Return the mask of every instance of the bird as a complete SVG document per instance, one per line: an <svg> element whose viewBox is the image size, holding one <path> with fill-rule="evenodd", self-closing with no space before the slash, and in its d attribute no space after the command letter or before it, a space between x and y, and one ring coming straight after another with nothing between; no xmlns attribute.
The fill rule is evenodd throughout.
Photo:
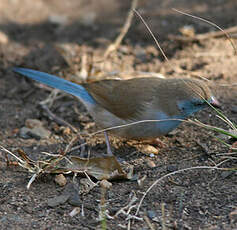
<svg viewBox="0 0 237 230"><path fill-rule="evenodd" d="M210 105L220 108L220 104L207 85L202 81L190 78L160 78L154 77L134 78L125 80L113 79L106 79L87 83L77 84L66 80L57 76L31 69L19 67L14 67L12 71L37 81L46 85L63 91L74 96L80 100L94 120L97 125L105 130L105 137L108 155L113 155L110 145L107 133L127 139L133 139L140 140L153 139L167 134L179 126L182 121L195 113L206 108Z"/></svg>

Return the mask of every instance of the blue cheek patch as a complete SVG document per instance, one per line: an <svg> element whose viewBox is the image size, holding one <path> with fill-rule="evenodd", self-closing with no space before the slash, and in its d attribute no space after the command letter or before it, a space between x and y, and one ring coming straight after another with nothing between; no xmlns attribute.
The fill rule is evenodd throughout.
<svg viewBox="0 0 237 230"><path fill-rule="evenodd" d="M188 100L180 101L178 103L178 107L182 112L184 116L184 118L185 118L203 109L207 106L207 103L199 99L193 99L189 101Z"/></svg>

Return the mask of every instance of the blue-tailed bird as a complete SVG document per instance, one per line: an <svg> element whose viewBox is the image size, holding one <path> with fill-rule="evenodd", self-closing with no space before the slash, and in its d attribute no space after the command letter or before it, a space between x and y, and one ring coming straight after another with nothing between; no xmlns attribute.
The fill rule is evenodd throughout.
<svg viewBox="0 0 237 230"><path fill-rule="evenodd" d="M160 136L167 134L178 126L181 122L181 120L185 119L192 114L201 110L208 106L208 102L214 106L219 106L218 102L212 94L210 90L204 82L194 79L180 79L176 78L162 79L153 77L141 78L135 78L127 80L120 80L108 79L79 85L58 77L42 72L25 68L17 68L12 69L16 72L30 78L54 88L62 90L78 98L84 105L95 121L97 125L104 129L110 128L116 126L122 126L122 127L110 130L109 133L128 139L154 139ZM112 154L106 132L105 133L108 154ZM129 125L134 122L136 124Z"/></svg>

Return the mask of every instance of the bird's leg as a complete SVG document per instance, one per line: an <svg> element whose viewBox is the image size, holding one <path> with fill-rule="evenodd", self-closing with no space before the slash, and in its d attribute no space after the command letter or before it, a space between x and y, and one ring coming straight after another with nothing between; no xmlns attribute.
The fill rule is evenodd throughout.
<svg viewBox="0 0 237 230"><path fill-rule="evenodd" d="M104 134L107 148L107 156L113 156L113 155L110 144L108 135L106 131L104 131Z"/></svg>

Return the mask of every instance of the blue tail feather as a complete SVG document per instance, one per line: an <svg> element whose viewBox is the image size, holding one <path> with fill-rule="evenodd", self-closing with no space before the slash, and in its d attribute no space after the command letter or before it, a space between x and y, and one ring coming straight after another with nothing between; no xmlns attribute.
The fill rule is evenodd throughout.
<svg viewBox="0 0 237 230"><path fill-rule="evenodd" d="M91 104L95 104L95 101L92 97L83 86L74 83L50 74L30 69L24 68L15 67L14 66L13 71L18 73L35 80L39 82L47 85L53 88L59 89L64 91L79 98L80 99L86 104L90 103Z"/></svg>

